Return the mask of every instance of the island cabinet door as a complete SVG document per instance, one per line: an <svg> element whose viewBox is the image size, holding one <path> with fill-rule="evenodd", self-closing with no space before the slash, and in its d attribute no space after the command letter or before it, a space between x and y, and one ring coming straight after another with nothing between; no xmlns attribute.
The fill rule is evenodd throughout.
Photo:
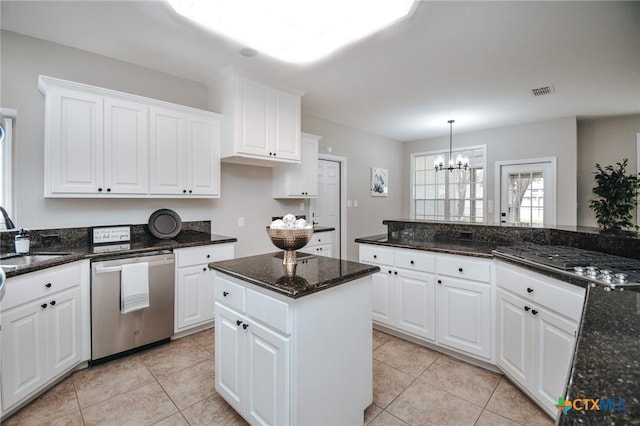
<svg viewBox="0 0 640 426"><path fill-rule="evenodd" d="M242 327L244 318L233 311L216 302L215 307L215 389L238 412L242 412L242 408L245 374L244 370L245 362L245 333Z"/></svg>
<svg viewBox="0 0 640 426"><path fill-rule="evenodd" d="M255 322L247 323L245 331L248 340L245 371L247 376L245 409L251 424L274 425L284 425L289 424L289 346L289 339L266 328Z"/></svg>

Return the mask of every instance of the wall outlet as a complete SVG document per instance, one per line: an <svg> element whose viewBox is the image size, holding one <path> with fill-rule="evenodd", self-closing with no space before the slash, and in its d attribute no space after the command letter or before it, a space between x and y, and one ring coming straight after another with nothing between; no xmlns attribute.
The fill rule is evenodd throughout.
<svg viewBox="0 0 640 426"><path fill-rule="evenodd" d="M357 209L358 205L358 200L354 200L354 207L356 207Z"/></svg>
<svg viewBox="0 0 640 426"><path fill-rule="evenodd" d="M245 225L245 217L238 217L238 226L240 227L244 227Z"/></svg>
<svg viewBox="0 0 640 426"><path fill-rule="evenodd" d="M304 202L301 202L300 205L299 209L301 210L299 211L304 211L305 207L305 206Z"/></svg>
<svg viewBox="0 0 640 426"><path fill-rule="evenodd" d="M347 207L352 207L352 200L347 200Z"/></svg>

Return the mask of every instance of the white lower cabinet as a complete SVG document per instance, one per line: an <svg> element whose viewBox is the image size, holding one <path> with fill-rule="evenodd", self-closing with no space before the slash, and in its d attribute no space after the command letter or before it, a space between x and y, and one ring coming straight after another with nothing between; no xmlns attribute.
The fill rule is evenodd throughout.
<svg viewBox="0 0 640 426"><path fill-rule="evenodd" d="M374 321L412 334L416 336L432 340L436 340L435 317L435 296L434 255L414 250L388 248L377 246L366 246L360 245L360 262L374 264L380 267L381 271L373 275L373 281L372 314Z"/></svg>
<svg viewBox="0 0 640 426"><path fill-rule="evenodd" d="M573 356L585 293L584 289L531 271L501 262L497 262L496 274L497 290L497 348L496 363L512 380L522 388L552 417L557 417L558 411L554 405L558 397L564 394Z"/></svg>
<svg viewBox="0 0 640 426"><path fill-rule="evenodd" d="M333 237L334 231L327 231L325 232L315 232L309 242L306 246L299 250L300 252L312 254L329 257L333 257L332 248Z"/></svg>
<svg viewBox="0 0 640 426"><path fill-rule="evenodd" d="M489 361L493 359L492 318L493 320L491 274L493 261L453 255L444 255L438 254L436 258L437 280L437 320L437 339L438 343L463 352L470 355Z"/></svg>
<svg viewBox="0 0 640 426"><path fill-rule="evenodd" d="M89 297L89 272L88 261L81 261L7 279L6 296L2 303L1 313L2 387L2 413L7 413L43 389L50 383L90 358Z"/></svg>
<svg viewBox="0 0 640 426"><path fill-rule="evenodd" d="M369 277L296 299L292 299L269 291L216 271L215 276L215 387L217 392L251 424L270 425L345 424L363 424L364 409L372 403L372 343L370 329L371 320L370 287L371 282ZM347 343L350 350L344 351Z"/></svg>
<svg viewBox="0 0 640 426"><path fill-rule="evenodd" d="M382 270L373 276L373 318L375 322L430 341L485 361L490 361L493 357L492 326L493 322L492 299L492 261L445 254L435 254L417 250L384 247L373 245L360 245L360 262L378 265Z"/></svg>
<svg viewBox="0 0 640 426"><path fill-rule="evenodd" d="M174 250L176 265L175 316L174 330L176 334L213 321L214 317L214 283L213 272L208 267L207 263L234 258L234 248L233 243L224 243L202 246L183 248Z"/></svg>

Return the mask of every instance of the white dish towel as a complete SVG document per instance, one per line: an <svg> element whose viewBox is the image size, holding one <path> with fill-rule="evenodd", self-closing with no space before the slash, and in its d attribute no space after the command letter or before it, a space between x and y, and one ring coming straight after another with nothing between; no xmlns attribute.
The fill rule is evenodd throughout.
<svg viewBox="0 0 640 426"><path fill-rule="evenodd" d="M121 278L121 313L124 314L149 307L149 287L148 264L147 262L135 263L122 265Z"/></svg>

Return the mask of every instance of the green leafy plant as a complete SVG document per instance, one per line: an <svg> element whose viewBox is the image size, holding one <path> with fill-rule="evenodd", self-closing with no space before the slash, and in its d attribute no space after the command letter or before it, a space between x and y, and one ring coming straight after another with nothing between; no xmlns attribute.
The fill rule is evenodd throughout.
<svg viewBox="0 0 640 426"><path fill-rule="evenodd" d="M632 214L636 206L638 191L640 184L638 177L632 174L626 175L626 169L628 161L626 158L621 162L616 163L616 167L610 165L603 168L598 164L596 164L595 180L597 185L593 189L593 193L599 197L590 201L589 206L595 213L598 225L604 229L615 230L640 229L632 221L633 217Z"/></svg>

